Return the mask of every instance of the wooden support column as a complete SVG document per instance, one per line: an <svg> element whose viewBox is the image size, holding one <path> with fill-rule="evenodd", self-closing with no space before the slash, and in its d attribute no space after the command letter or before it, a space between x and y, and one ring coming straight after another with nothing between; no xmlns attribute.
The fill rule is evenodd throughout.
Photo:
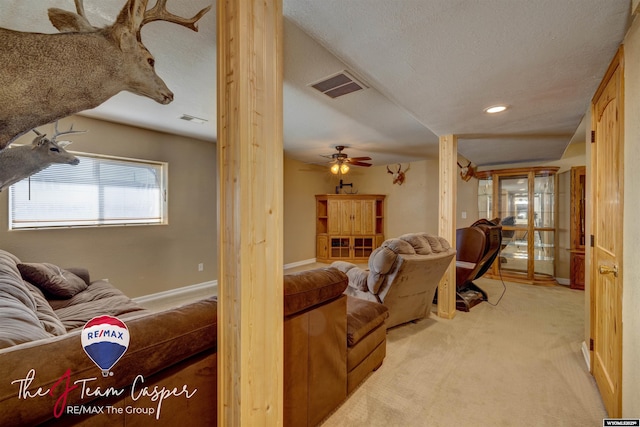
<svg viewBox="0 0 640 427"><path fill-rule="evenodd" d="M456 208L457 186L457 137L453 135L444 135L439 138L439 191L440 195L439 210L439 235L447 240L454 249L456 245ZM454 259L440 281L438 288L438 303L437 312L439 317L450 319L454 318L456 313L456 276Z"/></svg>
<svg viewBox="0 0 640 427"><path fill-rule="evenodd" d="M218 426L281 426L283 414L283 225L282 66L282 0L217 0L217 79L218 139L217 144L219 213L218 236L219 243L218 312Z"/></svg>

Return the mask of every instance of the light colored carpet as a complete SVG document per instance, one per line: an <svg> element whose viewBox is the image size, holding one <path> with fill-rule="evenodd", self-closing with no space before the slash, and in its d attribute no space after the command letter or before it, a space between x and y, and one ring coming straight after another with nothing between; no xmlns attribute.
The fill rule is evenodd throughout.
<svg viewBox="0 0 640 427"><path fill-rule="evenodd" d="M584 326L584 293L563 286L545 287L507 283L506 295L496 308L483 301L467 313L459 311L453 320L444 320L433 315L428 319L399 326L387 332L387 355L381 368L370 375L324 423L322 427L343 426L433 426L599 426L606 414L594 381L587 368L581 350ZM481 279L475 282L488 293L490 301L495 303L503 289L500 281Z"/></svg>

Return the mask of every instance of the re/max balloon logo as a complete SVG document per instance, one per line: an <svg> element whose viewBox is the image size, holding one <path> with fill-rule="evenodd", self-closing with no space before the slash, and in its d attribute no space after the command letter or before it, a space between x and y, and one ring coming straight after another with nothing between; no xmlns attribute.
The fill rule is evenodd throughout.
<svg viewBox="0 0 640 427"><path fill-rule="evenodd" d="M36 370L31 368L25 377L12 381L18 388L17 398L24 400L43 397L52 397L56 400L52 411L55 418L59 418L63 415L136 414L152 416L159 420L164 399L179 397L189 400L198 390L191 389L185 384L181 387L167 388L158 384L146 387L144 375L137 375L131 384L125 388L103 387L98 377L72 379L72 372L70 368L50 387L37 386ZM114 317L105 315L91 319L81 330L81 343L86 354L101 370L103 377L112 376L111 370L127 351L130 339L128 328L122 321ZM147 400L155 404L151 406L116 406L109 404L100 404L99 398L115 398L124 397L128 387L130 402L141 403ZM67 404L72 393L82 401L86 399L91 404Z"/></svg>
<svg viewBox="0 0 640 427"><path fill-rule="evenodd" d="M101 370L103 376L113 375L110 371L113 367L124 354L128 348L130 339L128 328L122 321L115 317L105 315L94 318L87 322L83 328L81 335L81 340L84 350L87 355Z"/></svg>

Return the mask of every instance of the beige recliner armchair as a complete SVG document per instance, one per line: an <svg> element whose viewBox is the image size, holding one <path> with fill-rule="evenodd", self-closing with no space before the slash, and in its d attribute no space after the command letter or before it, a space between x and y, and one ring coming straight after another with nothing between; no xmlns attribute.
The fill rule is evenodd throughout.
<svg viewBox="0 0 640 427"><path fill-rule="evenodd" d="M346 273L350 281L344 294L367 300L384 304L389 309L389 317L386 323L387 328L429 316L434 296L439 282L454 258L456 252L444 238L424 233L409 233L396 238L386 240L381 246L373 251L368 260L368 270L364 270L351 263L340 261L334 262L332 266Z"/></svg>

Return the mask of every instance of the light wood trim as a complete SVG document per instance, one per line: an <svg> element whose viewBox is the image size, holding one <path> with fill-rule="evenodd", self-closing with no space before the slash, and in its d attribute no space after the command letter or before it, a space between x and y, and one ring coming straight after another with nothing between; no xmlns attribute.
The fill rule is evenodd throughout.
<svg viewBox="0 0 640 427"><path fill-rule="evenodd" d="M218 237L219 241L218 373L218 426L277 426L283 424L283 225L282 66L282 0L222 0L217 2L217 47L218 139L217 144L219 211Z"/></svg>
<svg viewBox="0 0 640 427"><path fill-rule="evenodd" d="M560 167L541 166L539 167L515 168L497 169L480 171L476 172L476 177L479 179L490 179L493 175L498 174L502 177L507 177L511 175L526 175L528 171L533 171L534 176L541 176L545 174L545 173L551 175L556 174Z"/></svg>
<svg viewBox="0 0 640 427"><path fill-rule="evenodd" d="M387 195L379 194L319 194L315 196L317 200L329 200L334 199L338 200L342 199L353 200L384 200Z"/></svg>
<svg viewBox="0 0 640 427"><path fill-rule="evenodd" d="M534 254L535 233L534 220L534 207L535 177L535 173L532 171L528 171L528 190L527 198L528 196L527 217L527 231L528 235L527 244L527 278L533 282L534 276L535 263Z"/></svg>
<svg viewBox="0 0 640 427"><path fill-rule="evenodd" d="M570 175L570 233L571 249L581 249L584 253L584 249L586 242L586 235L584 235L585 241L583 242L580 241L581 231L581 222L585 222L586 208L586 202L582 207L580 203L586 186L586 166L576 166L571 168ZM583 176L584 178L584 186L580 186L580 181Z"/></svg>
<svg viewBox="0 0 640 427"><path fill-rule="evenodd" d="M456 208L457 186L457 137L453 135L447 135L439 137L439 192L440 196L439 211L439 235L447 240L454 249L456 245ZM438 303L437 312L439 317L450 319L454 318L456 314L456 282L455 259L453 259L449 267L440 281L438 288Z"/></svg>

